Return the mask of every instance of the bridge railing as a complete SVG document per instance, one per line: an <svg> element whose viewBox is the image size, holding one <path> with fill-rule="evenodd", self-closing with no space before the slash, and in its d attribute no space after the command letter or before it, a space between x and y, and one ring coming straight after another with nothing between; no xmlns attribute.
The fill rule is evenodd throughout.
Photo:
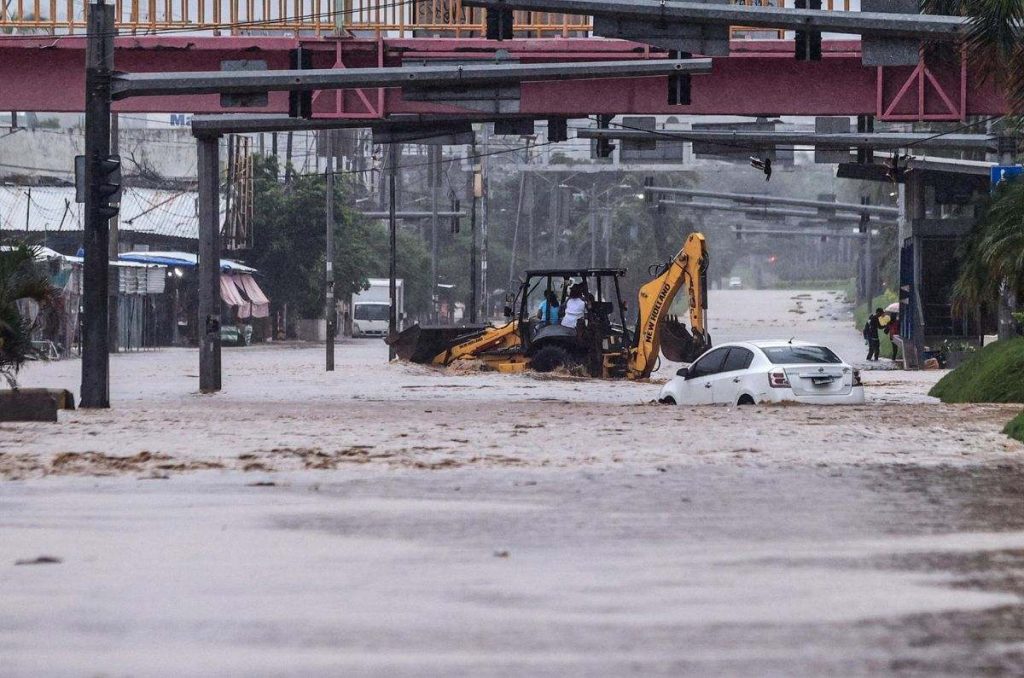
<svg viewBox="0 0 1024 678"><path fill-rule="evenodd" d="M316 36L346 31L355 35L474 37L484 34L485 11L477 8L462 7L461 0L113 0L116 22L120 33L130 35L202 31L226 35L261 35L284 34ZM86 0L0 0L0 35L56 35L81 33L85 30L88 7ZM590 17L537 12L515 12L514 29L517 37L586 37L591 29ZM734 37L765 38L782 37L779 31L733 27ZM859 9L859 0L821 0L824 9ZM734 4L785 6L794 6L795 0L733 0Z"/></svg>

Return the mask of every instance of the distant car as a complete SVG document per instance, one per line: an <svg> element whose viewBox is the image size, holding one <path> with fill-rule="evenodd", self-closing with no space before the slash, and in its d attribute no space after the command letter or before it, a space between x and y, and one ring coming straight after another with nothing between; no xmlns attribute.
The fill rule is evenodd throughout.
<svg viewBox="0 0 1024 678"><path fill-rule="evenodd" d="M754 341L723 344L706 352L689 366L679 370L676 376L663 387L659 399L661 403L687 405L712 404L742 405L770 402L795 402L811 404L859 404L864 402L864 391L858 370L847 364L828 348L818 344L794 341Z"/></svg>
<svg viewBox="0 0 1024 678"><path fill-rule="evenodd" d="M728 286L729 289L742 289L743 285L742 284L742 278L733 276L729 279Z"/></svg>

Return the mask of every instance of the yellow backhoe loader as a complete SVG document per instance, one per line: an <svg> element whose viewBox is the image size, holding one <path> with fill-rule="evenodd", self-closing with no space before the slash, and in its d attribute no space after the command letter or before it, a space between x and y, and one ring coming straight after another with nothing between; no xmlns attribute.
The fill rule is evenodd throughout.
<svg viewBox="0 0 1024 678"><path fill-rule="evenodd" d="M652 279L639 289L637 322L632 330L626 324L627 306L622 300L619 281L626 273L625 269L601 268L529 270L505 314L509 321L499 327L412 327L388 340L400 358L414 362L445 366L459 360L479 360L499 372L517 372L529 368L543 373L557 368L582 369L593 377L644 379L656 368L660 352L675 362L690 362L712 346L706 325L707 295L706 275L708 259L704 235L691 234L675 257L666 264L651 268ZM586 314L572 328L560 322L546 322L533 314L548 290L558 295L563 309L570 290L574 285L586 300ZM669 308L680 289L688 294L690 330L669 314Z"/></svg>

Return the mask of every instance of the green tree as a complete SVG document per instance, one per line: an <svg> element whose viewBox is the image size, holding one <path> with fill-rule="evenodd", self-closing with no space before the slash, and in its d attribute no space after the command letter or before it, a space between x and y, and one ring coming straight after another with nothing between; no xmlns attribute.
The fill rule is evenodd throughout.
<svg viewBox="0 0 1024 678"><path fill-rule="evenodd" d="M289 184L279 182L276 162L273 158L256 159L254 169L254 219L256 227L251 263L262 272L267 293L275 307L285 304L295 313L307 317L321 317L323 312L325 260L326 181L322 175L296 175ZM353 185L339 176L335 184L335 259L333 264L336 297L340 299L365 288L369 277L387 277L388 235L386 225L378 221L367 220L350 208L353 192ZM426 279L427 253L418 238L400 230L397 242L397 275L406 280L406 309L413 313L420 312L429 305L429 283Z"/></svg>
<svg viewBox="0 0 1024 678"><path fill-rule="evenodd" d="M35 262L35 250L24 244L18 244L8 248L0 249L0 373L12 388L17 388L16 376L26 360L37 354L31 343L31 335L35 326L34 322L23 316L17 303L22 300L32 300L44 308L55 300L55 291L45 273Z"/></svg>

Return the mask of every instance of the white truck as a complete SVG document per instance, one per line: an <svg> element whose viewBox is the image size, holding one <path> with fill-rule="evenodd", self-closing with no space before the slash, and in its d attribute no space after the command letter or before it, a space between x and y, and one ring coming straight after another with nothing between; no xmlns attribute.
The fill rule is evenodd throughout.
<svg viewBox="0 0 1024 678"><path fill-rule="evenodd" d="M351 299L352 317L352 336L357 337L386 337L388 333L390 308L389 280L381 278L368 278L369 289L353 294ZM403 329L404 311L404 287L402 279L396 279L396 307L398 327L399 332Z"/></svg>

